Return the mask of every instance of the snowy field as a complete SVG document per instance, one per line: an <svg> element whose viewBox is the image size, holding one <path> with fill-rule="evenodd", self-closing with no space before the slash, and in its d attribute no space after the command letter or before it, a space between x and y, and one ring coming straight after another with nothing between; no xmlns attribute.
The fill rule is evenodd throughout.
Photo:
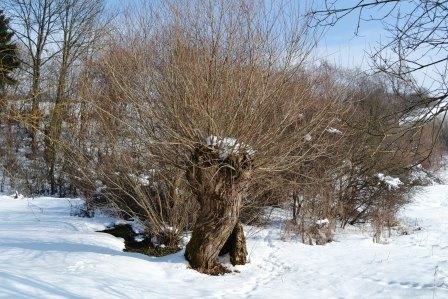
<svg viewBox="0 0 448 299"><path fill-rule="evenodd" d="M157 258L131 253L122 252L123 240L107 234L94 232L103 228L112 220L102 217L90 219L70 216L70 206L80 201L49 198L27 199L14 199L8 196L0 196L0 298L412 298L448 298L448 185L433 185L425 188L414 197L414 202L401 213L403 222L407 224L408 236L395 233L382 244L374 244L368 232L353 228L337 233L336 241L324 246L311 246L302 244L296 240L285 242L280 237L282 231L278 228L248 231L248 248L250 261L249 265L237 267L238 272L219 277L206 276L189 269L181 252L167 257Z"/></svg>

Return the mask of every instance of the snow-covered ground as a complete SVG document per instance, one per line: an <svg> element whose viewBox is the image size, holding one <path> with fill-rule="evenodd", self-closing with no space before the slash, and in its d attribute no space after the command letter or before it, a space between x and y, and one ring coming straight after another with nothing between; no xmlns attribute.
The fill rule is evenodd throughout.
<svg viewBox="0 0 448 299"><path fill-rule="evenodd" d="M394 235L384 244L374 244L369 233L351 229L337 233L336 241L323 246L309 246L296 241L281 241L281 230L276 228L248 231L248 242L250 261L249 265L237 267L238 272L219 277L202 275L190 269L180 253L161 258L123 252L123 240L107 234L94 232L104 228L110 219L98 217L92 219L69 216L71 205L80 201L49 198L27 199L14 199L8 196L0 196L0 298L336 298L448 298L448 185L435 185L426 187L414 197L415 201L402 212L403 221L410 225L408 235Z"/></svg>

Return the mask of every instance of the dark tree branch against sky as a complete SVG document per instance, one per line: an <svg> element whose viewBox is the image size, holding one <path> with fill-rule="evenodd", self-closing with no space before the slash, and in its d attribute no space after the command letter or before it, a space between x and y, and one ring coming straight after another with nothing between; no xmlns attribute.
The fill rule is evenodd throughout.
<svg viewBox="0 0 448 299"><path fill-rule="evenodd" d="M364 24L372 22L379 22L388 33L386 39L382 41L378 41L377 45L370 54L373 59L373 63L376 69L387 74L397 82L411 88L415 92L423 93L430 98L431 106L436 104L441 105L440 113L447 110L448 106L445 101L448 97L448 81L447 77L448 57L448 1L434 0L361 0L353 1L325 0L323 4L317 5L311 13L314 18L314 26L334 26L349 15L356 16L356 21L353 25L357 34Z"/></svg>

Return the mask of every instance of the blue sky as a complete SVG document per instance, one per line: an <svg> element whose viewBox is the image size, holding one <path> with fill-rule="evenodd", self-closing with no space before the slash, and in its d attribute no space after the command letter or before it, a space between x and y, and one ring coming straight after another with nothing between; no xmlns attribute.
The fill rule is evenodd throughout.
<svg viewBox="0 0 448 299"><path fill-rule="evenodd" d="M337 65L348 67L358 67L362 69L369 69L370 62L369 53L372 53L377 46L379 42L384 41L387 37L387 33L379 21L361 21L359 29L357 31L358 17L358 12L353 12L340 20L332 27L328 28L319 45L316 57L327 60ZM348 8L353 3L358 1L350 0L338 1ZM313 4L318 7L325 2L322 0L314 0Z"/></svg>
<svg viewBox="0 0 448 299"><path fill-rule="evenodd" d="M369 68L369 53L371 53L379 41L385 37L386 33L378 24L368 23L361 27L357 33L355 32L356 26L356 19L349 17L328 30L322 38L317 48L317 52L315 56L319 59L324 59L335 64L348 67L358 67L364 69Z"/></svg>
<svg viewBox="0 0 448 299"><path fill-rule="evenodd" d="M323 37L314 56L318 59L324 59L335 64L348 67L359 67L363 69L369 68L369 59L367 54L372 47L373 48L380 39L385 37L385 32L379 22L363 22L357 36L355 35L357 16L356 14L351 14L344 18L333 27L328 29L327 33ZM120 7L138 0L106 0L108 7L113 8ZM322 0L296 0L300 4L304 3L320 6L325 2ZM339 2L348 5L355 0L346 0Z"/></svg>

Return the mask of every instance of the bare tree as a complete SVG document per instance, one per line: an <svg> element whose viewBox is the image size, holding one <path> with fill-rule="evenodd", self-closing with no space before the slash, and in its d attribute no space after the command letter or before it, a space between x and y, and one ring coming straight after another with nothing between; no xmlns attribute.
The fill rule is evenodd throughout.
<svg viewBox="0 0 448 299"><path fill-rule="evenodd" d="M39 129L41 114L39 106L42 92L41 88L42 78L42 69L57 53L52 45L54 43L52 36L56 30L56 24L59 13L59 0L7 0L2 4L11 16L11 22L21 46L26 51L21 62L23 66L31 76L30 92L31 104L31 114L27 124L30 128L32 151L35 155L37 147L36 133Z"/></svg>
<svg viewBox="0 0 448 299"><path fill-rule="evenodd" d="M228 271L216 260L226 241L234 264L245 264L247 253L244 240L244 232L239 221L242 206L250 201L249 190L257 184L267 189L276 183L276 174L297 168L300 164L324 154L329 145L326 130L339 108L337 95L328 93L319 98L314 92L312 82L301 76L303 64L314 44L307 32L306 19L299 19L299 8L276 4L272 6L261 1L194 1L188 4L170 0L156 7L158 12L150 22L143 22L144 30L128 35L123 42L118 37L109 49L113 54L99 61L88 98L99 98L95 102L97 128L103 131L98 135L109 139L101 157L118 157L114 161L118 164L145 157L156 173L168 168L167 178L174 187L177 173L183 174L181 180L188 190L175 190L192 196L183 200L195 200L200 207L185 254L192 267L203 273L218 274ZM148 197L134 196L133 201L139 206L147 207ZM84 172L91 172L92 167Z"/></svg>
<svg viewBox="0 0 448 299"><path fill-rule="evenodd" d="M358 21L355 28L356 34L363 22L371 22L380 21L391 37L384 43L379 45L372 54L374 65L381 71L391 76L394 80L398 91L404 86L407 92L411 91L418 95L421 100L412 104L405 112L421 107L430 108L422 112L429 118L447 111L448 85L447 77L448 63L448 38L447 34L448 26L447 22L448 16L448 1L434 0L361 0L348 4L344 1L325 0L323 6L315 9L312 14L315 18L314 25L334 26L339 20L350 14L356 14ZM424 82L415 78L416 73L423 73L425 77Z"/></svg>
<svg viewBox="0 0 448 299"><path fill-rule="evenodd" d="M60 31L61 40L55 37L57 41L56 45L60 54L57 80L57 87L54 105L50 114L50 121L46 129L45 140L45 157L48 169L48 178L52 195L56 192L55 174L56 150L56 146L61 136L62 124L63 119L66 115L68 107L67 80L69 80L70 71L74 72L73 67L80 57L93 47L100 31L99 24L100 18L104 11L104 0L59 0L60 9L57 18L57 27Z"/></svg>

